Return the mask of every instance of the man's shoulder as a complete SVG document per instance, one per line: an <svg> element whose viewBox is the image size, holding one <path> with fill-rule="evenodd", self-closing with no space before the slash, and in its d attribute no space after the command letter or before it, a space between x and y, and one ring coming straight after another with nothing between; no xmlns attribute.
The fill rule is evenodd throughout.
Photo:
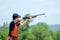
<svg viewBox="0 0 60 40"><path fill-rule="evenodd" d="M14 21L11 21L10 24L14 24Z"/></svg>

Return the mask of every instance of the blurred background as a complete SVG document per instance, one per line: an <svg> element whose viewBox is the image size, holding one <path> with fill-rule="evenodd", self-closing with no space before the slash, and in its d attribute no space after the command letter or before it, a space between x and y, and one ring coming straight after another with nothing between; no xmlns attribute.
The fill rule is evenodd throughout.
<svg viewBox="0 0 60 40"><path fill-rule="evenodd" d="M35 18L26 24L24 28L22 29L23 28L19 28L19 40L60 40L60 0L0 0L0 40L5 40L7 36L9 31L8 32L9 27L9 23L12 21L12 17L13 13L18 13L18 14L22 16L20 17L23 17L29 15L29 16L34 15L45 13L46 15L46 17L42 16L39 16ZM25 32L22 31L23 29L24 31ZM27 34L28 34L28 35L27 36Z"/></svg>

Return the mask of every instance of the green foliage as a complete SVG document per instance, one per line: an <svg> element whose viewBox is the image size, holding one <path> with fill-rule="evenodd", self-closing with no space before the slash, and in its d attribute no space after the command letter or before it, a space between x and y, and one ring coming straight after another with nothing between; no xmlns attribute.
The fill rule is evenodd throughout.
<svg viewBox="0 0 60 40"><path fill-rule="evenodd" d="M60 30L58 30L56 36L57 34L57 40L60 40Z"/></svg>
<svg viewBox="0 0 60 40"><path fill-rule="evenodd" d="M19 40L35 40L35 36L31 33L27 31L25 31L19 35Z"/></svg>
<svg viewBox="0 0 60 40"><path fill-rule="evenodd" d="M45 22L40 22L32 26L29 26L29 23L32 21L30 21L23 27L25 28L19 27L19 31L18 40L60 40L60 30L54 31L54 32L50 30L49 31L48 24L44 23ZM6 39L8 35L8 26L7 25L9 24L5 23L4 23L2 27L0 27L0 40L6 40ZM28 14L27 14L28 16L30 15ZM24 31L22 31L23 28ZM30 29L30 27L31 27L31 28ZM29 30L28 31L28 29L29 29Z"/></svg>
<svg viewBox="0 0 60 40"><path fill-rule="evenodd" d="M34 37L36 36L31 33L30 32L27 36L26 40L35 40L36 37Z"/></svg>
<svg viewBox="0 0 60 40"><path fill-rule="evenodd" d="M0 34L0 39L2 40L6 40L8 34L6 33L8 33L6 29L5 29L1 31Z"/></svg>
<svg viewBox="0 0 60 40"><path fill-rule="evenodd" d="M6 40L8 33L7 25L4 24L1 28L0 26L1 29L0 30L0 40Z"/></svg>
<svg viewBox="0 0 60 40"><path fill-rule="evenodd" d="M45 23L39 23L32 28L32 33L36 36L36 40L52 40L50 33L48 30L48 25Z"/></svg>
<svg viewBox="0 0 60 40"><path fill-rule="evenodd" d="M25 16L26 18L26 16L29 17L30 15L28 12Z"/></svg>
<svg viewBox="0 0 60 40"><path fill-rule="evenodd" d="M18 39L21 40L60 40L60 30L53 32L54 31L49 31L48 26L49 25L43 22L41 22L35 25L29 27L32 27L32 29L28 28L31 30L29 32L28 30L23 32L22 29L22 27L19 28L19 34ZM6 39L8 35L8 29L7 24L5 24L1 27L0 28L0 40L6 40ZM28 26L29 26L29 25L28 24ZM26 26L26 28L27 28L27 27Z"/></svg>

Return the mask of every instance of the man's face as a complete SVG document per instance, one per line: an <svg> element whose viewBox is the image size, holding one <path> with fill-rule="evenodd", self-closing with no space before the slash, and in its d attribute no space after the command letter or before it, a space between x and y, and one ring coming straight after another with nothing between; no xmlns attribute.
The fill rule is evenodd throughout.
<svg viewBox="0 0 60 40"><path fill-rule="evenodd" d="M17 22L22 20L22 18L16 18L16 20Z"/></svg>

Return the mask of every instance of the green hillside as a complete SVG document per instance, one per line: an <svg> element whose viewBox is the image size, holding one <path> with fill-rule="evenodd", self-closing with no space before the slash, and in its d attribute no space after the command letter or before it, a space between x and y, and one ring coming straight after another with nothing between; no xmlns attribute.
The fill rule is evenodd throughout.
<svg viewBox="0 0 60 40"><path fill-rule="evenodd" d="M55 31L60 30L60 24L56 24L54 25L49 25L49 29L53 31Z"/></svg>

